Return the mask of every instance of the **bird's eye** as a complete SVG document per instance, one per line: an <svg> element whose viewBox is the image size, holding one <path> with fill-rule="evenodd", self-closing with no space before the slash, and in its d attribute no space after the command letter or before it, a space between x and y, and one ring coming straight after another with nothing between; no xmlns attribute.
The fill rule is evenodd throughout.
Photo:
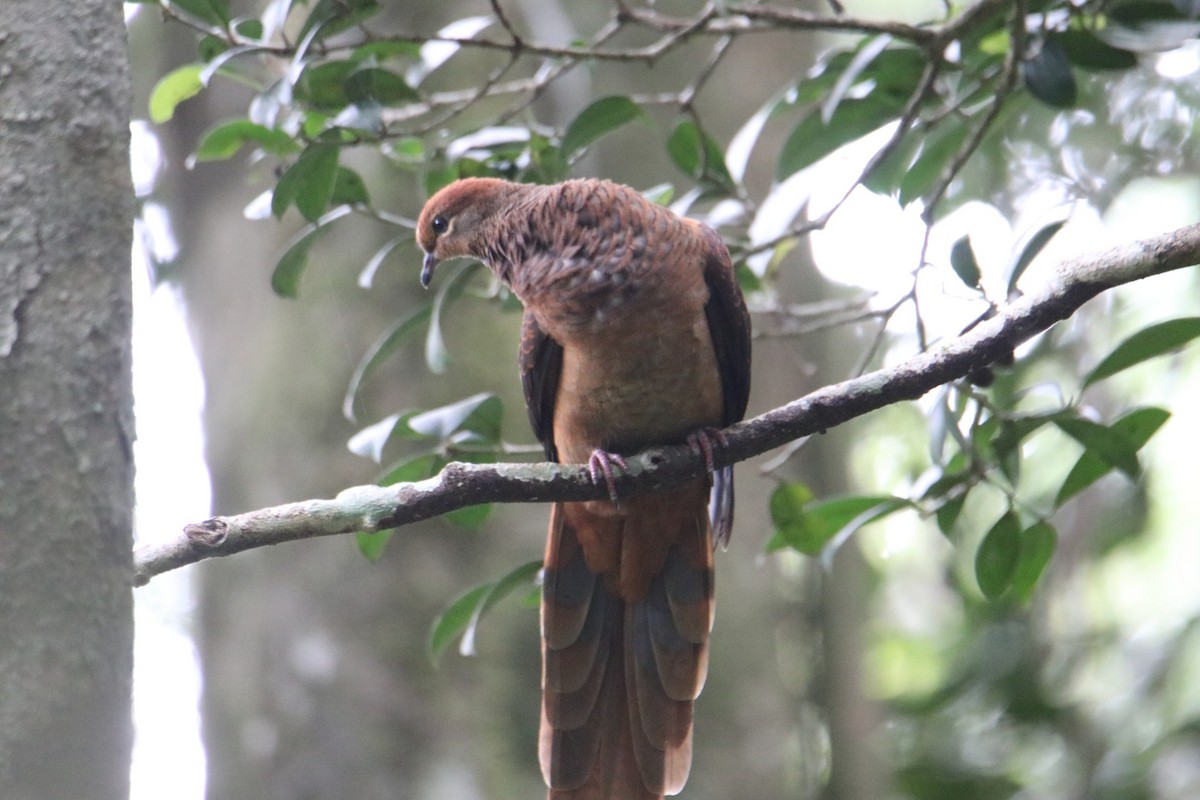
<svg viewBox="0 0 1200 800"><path fill-rule="evenodd" d="M447 219L443 216L439 215L434 218L431 223L431 226L434 232L439 235L444 233L448 230L449 224Z"/></svg>

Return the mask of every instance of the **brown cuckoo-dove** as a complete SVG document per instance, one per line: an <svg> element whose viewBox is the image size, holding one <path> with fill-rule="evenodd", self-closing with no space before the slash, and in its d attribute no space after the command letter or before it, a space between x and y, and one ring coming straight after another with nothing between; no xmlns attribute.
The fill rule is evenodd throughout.
<svg viewBox="0 0 1200 800"><path fill-rule="evenodd" d="M691 765L693 703L704 683L713 610L713 546L728 539L733 513L732 469L712 470L711 440L722 438L715 430L742 419L747 403L750 369L749 319L725 245L710 227L675 214L628 187L601 180L574 180L554 185L525 185L478 177L452 183L429 200L419 217L417 238L426 254L421 279L427 286L439 261L468 256L483 261L525 304L520 370L532 428L552 461L591 465L593 478L614 488L613 469L624 464L622 457L649 446L688 443L707 460L711 474L660 493L553 505L546 551L542 607L543 675L540 758L551 800L645 800L679 792Z"/></svg>

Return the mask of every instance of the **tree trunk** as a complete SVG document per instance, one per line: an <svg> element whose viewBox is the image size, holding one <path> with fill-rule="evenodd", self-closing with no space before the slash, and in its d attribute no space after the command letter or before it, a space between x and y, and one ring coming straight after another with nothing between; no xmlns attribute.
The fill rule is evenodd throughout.
<svg viewBox="0 0 1200 800"><path fill-rule="evenodd" d="M130 698L133 623L130 584L133 425L130 367L130 263L132 195L128 163L129 94L122 6L103 0L8 0L0 5L0 467L0 797L10 800L59 798L126 799L131 741Z"/></svg>

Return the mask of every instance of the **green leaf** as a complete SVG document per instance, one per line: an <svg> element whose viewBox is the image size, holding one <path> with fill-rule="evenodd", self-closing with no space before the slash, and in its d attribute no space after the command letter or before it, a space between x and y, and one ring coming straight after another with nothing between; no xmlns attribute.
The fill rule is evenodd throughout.
<svg viewBox="0 0 1200 800"><path fill-rule="evenodd" d="M954 271L967 287L975 289L980 289L981 273L969 239L969 235L964 235L953 244L950 255L951 265Z"/></svg>
<svg viewBox="0 0 1200 800"><path fill-rule="evenodd" d="M353 410L355 401L362 386L375 370L391 356L406 339L428 323L432 310L432 304L426 303L399 320L369 348L357 365L350 379L343 401L343 413L347 419L353 420L355 416Z"/></svg>
<svg viewBox="0 0 1200 800"><path fill-rule="evenodd" d="M1071 64L1082 69L1091 70L1128 70L1138 65L1137 55L1129 51L1117 48L1103 42L1092 31L1076 28L1050 34L1061 46Z"/></svg>
<svg viewBox="0 0 1200 800"><path fill-rule="evenodd" d="M317 139L327 128L329 124L329 115L315 111L308 111L303 114L303 119L301 129L301 136L311 139Z"/></svg>
<svg viewBox="0 0 1200 800"><path fill-rule="evenodd" d="M423 140L417 137L407 136L389 142L385 147L385 154L397 162L405 165L422 166L426 165L426 152Z"/></svg>
<svg viewBox="0 0 1200 800"><path fill-rule="evenodd" d="M1008 297L1012 297L1016 289L1017 282L1031 263L1063 226L1067 220L1061 220L1045 225L1030 237L1018 256L1012 264L1008 274L1007 291Z"/></svg>
<svg viewBox="0 0 1200 800"><path fill-rule="evenodd" d="M668 153L677 167L685 173L694 177L700 174L702 159L699 133L694 123L686 121L679 124L673 132L667 143Z"/></svg>
<svg viewBox="0 0 1200 800"><path fill-rule="evenodd" d="M907 46L887 47L880 51L880 44L891 44L889 35L863 38L849 59L834 58L828 64L821 77L828 85L810 99L823 99L821 113L826 122L830 121L835 113L835 106L840 105L849 94L851 89L869 87L870 94L903 104L916 88L924 71L927 59L920 50ZM806 93L798 86L797 100Z"/></svg>
<svg viewBox="0 0 1200 800"><path fill-rule="evenodd" d="M245 18L237 21L234 25L235 31L240 35L248 39L257 40L262 40L264 33L264 27L262 21L256 18Z"/></svg>
<svg viewBox="0 0 1200 800"><path fill-rule="evenodd" d="M732 190L734 183L724 162L722 150L716 140L701 130L691 120L685 120L676 127L667 143L668 153L674 162L682 171L704 183L726 190Z"/></svg>
<svg viewBox="0 0 1200 800"><path fill-rule="evenodd" d="M306 17L297 39L303 41L314 28L320 27L318 38L325 38L342 31L368 18L379 10L379 3L375 0L319 0Z"/></svg>
<svg viewBox="0 0 1200 800"><path fill-rule="evenodd" d="M1067 56L1062 44L1056 39L1049 38L1041 40L1041 46L1036 55L1026 61L1023 68L1024 83L1032 95L1047 105L1057 108L1068 108L1074 106L1077 98L1077 84Z"/></svg>
<svg viewBox="0 0 1200 800"><path fill-rule="evenodd" d="M461 655L468 656L475 654L474 644L481 618L502 600L521 588L533 584L542 568L541 561L531 561L517 567L497 580L480 585L468 591L455 600L445 612L433 621L429 641L429 653L435 665L446 647L459 633L463 637L460 649Z"/></svg>
<svg viewBox="0 0 1200 800"><path fill-rule="evenodd" d="M445 439L460 431L471 431L491 441L499 439L501 422L503 415L503 404L499 397L490 393L480 393L448 405L418 414L408 421L408 425L412 430L427 436Z"/></svg>
<svg viewBox="0 0 1200 800"><path fill-rule="evenodd" d="M476 616L468 633L473 635L473 630L482 616L515 591L524 587L534 585L543 566L541 559L526 562L513 569L492 583L492 587L479 606Z"/></svg>
<svg viewBox="0 0 1200 800"><path fill-rule="evenodd" d="M967 132L966 125L955 121L935 133L929 135L923 144L919 155L900 180L899 202L905 206L925 195L942 176L949 163L957 154L966 138Z"/></svg>
<svg viewBox="0 0 1200 800"><path fill-rule="evenodd" d="M1121 470L1131 477L1135 477L1141 472L1137 454L1138 448L1132 440L1119 430L1111 426L1106 426L1078 416L1062 416L1054 420L1057 426L1106 464Z"/></svg>
<svg viewBox="0 0 1200 800"><path fill-rule="evenodd" d="M169 6L182 10L194 17L215 26L224 27L229 23L232 17L229 0L170 0Z"/></svg>
<svg viewBox="0 0 1200 800"><path fill-rule="evenodd" d="M997 29L985 35L979 39L977 48L980 53L989 56L1002 56L1007 54L1011 48L1011 35L1007 29Z"/></svg>
<svg viewBox="0 0 1200 800"><path fill-rule="evenodd" d="M995 414L991 414L981 421L973 424L970 430L970 441L977 459L986 462L994 461L997 457L994 452L994 440L1000 432L1002 418Z"/></svg>
<svg viewBox="0 0 1200 800"><path fill-rule="evenodd" d="M361 105L376 104L383 106L393 106L414 102L420 99L416 90L409 86L401 76L389 70L377 67L360 67L349 74L345 79L343 85L345 95L350 102Z"/></svg>
<svg viewBox="0 0 1200 800"><path fill-rule="evenodd" d="M459 527L469 530L475 530L481 527L491 515L494 507L490 502L462 507L448 512L443 517L449 522Z"/></svg>
<svg viewBox="0 0 1200 800"><path fill-rule="evenodd" d="M1169 418L1170 414L1164 408L1148 407L1131 411L1113 423L1111 427L1125 438L1135 450L1139 451ZM1054 506L1059 507L1112 470L1113 466L1091 451L1085 450L1071 470L1058 491Z"/></svg>
<svg viewBox="0 0 1200 800"><path fill-rule="evenodd" d="M519 177L523 182L547 183L557 182L569 178L569 169L563 150L552 144L548 138L532 131L524 153L528 155L528 164ZM520 161L522 154L517 154L515 161Z"/></svg>
<svg viewBox="0 0 1200 800"><path fill-rule="evenodd" d="M1062 417L1073 418L1071 414L1057 411L1043 414L1036 414L1003 418L997 418L996 432L989 442L991 455L989 460L994 460L1014 487L1018 482L1020 467L1021 445L1025 439L1045 425Z"/></svg>
<svg viewBox="0 0 1200 800"><path fill-rule="evenodd" d="M277 263L271 277L271 285L276 294L282 297L293 298L298 296L298 286L300 278L307 263L308 252L318 236L323 232L320 227L312 225L305 227L300 235L291 242Z"/></svg>
<svg viewBox="0 0 1200 800"><path fill-rule="evenodd" d="M831 119L827 123L822 119L820 111L816 110L804 117L791 133L781 149L776 170L776 179L781 182L795 173L809 166L838 148L874 131L896 118L903 107L903 103L881 93L858 99L847 99L839 104Z"/></svg>
<svg viewBox="0 0 1200 800"><path fill-rule="evenodd" d="M246 119L239 119L217 125L208 130L203 136L194 155L198 162L229 159L245 145L253 144L274 155L287 155L296 151L298 146L291 136L280 130L268 128Z"/></svg>
<svg viewBox="0 0 1200 800"><path fill-rule="evenodd" d="M948 537L952 535L955 523L961 514L967 497L967 491L963 492L944 501L935 511L935 518L939 529L944 536Z"/></svg>
<svg viewBox="0 0 1200 800"><path fill-rule="evenodd" d="M889 496L881 497L861 497L841 498L810 505L809 521L824 527L834 529L833 534L822 549L821 557L828 565L838 548L851 536L867 525L895 512L912 507L912 503L906 499Z"/></svg>
<svg viewBox="0 0 1200 800"><path fill-rule="evenodd" d="M995 600L1005 594L1012 585L1019 560L1021 539L1021 528L1019 519L1013 511L1008 510L992 527L984 537L976 553L975 564L975 573L978 584L984 596L990 600Z"/></svg>
<svg viewBox="0 0 1200 800"><path fill-rule="evenodd" d="M312 109L334 113L340 111L350 103L346 87L346 83L351 74L360 68L358 64L348 60L338 60L305 66L294 86L294 96L297 102Z"/></svg>
<svg viewBox="0 0 1200 800"><path fill-rule="evenodd" d="M374 532L356 532L356 544L361 554L369 561L373 563L380 559L396 529L389 529L384 531Z"/></svg>
<svg viewBox="0 0 1200 800"><path fill-rule="evenodd" d="M332 193L328 203L332 205L370 205L370 199L363 178L355 171L343 166L338 166Z"/></svg>
<svg viewBox="0 0 1200 800"><path fill-rule="evenodd" d="M889 34L881 34L866 39L857 47L854 56L841 72L834 84L826 94L821 106L822 119L828 122L835 112L837 105L841 103L851 89L860 83L860 78L865 72L869 75L872 64L887 48L894 38Z"/></svg>
<svg viewBox="0 0 1200 800"><path fill-rule="evenodd" d="M458 636L465 631L475 617L476 610L485 597L492 590L492 583L477 586L467 591L452 602L448 608L435 618L431 627L428 643L428 650L432 662L436 665L446 647Z"/></svg>
<svg viewBox="0 0 1200 800"><path fill-rule="evenodd" d="M908 500L890 496L852 496L811 502L811 490L801 484L790 483L779 486L773 493L770 502L770 511L776 530L767 545L769 553L786 546L808 555L818 555L830 543L839 543L862 527L898 510L912 506Z"/></svg>
<svg viewBox="0 0 1200 800"><path fill-rule="evenodd" d="M381 486L390 486L400 483L409 483L418 482L433 477L445 466L446 460L434 452L425 452L402 461L390 468L381 475L377 482ZM414 416L416 412L405 412L388 418L393 420L393 431L398 434L407 429L406 420Z"/></svg>
<svg viewBox="0 0 1200 800"><path fill-rule="evenodd" d="M1134 334L1122 342L1087 375L1082 388L1086 388L1099 381L1149 359L1172 352L1200 336L1200 317L1189 317L1166 321L1150 326Z"/></svg>
<svg viewBox="0 0 1200 800"><path fill-rule="evenodd" d="M920 129L910 129L896 146L864 176L863 185L872 192L884 195L892 195L899 191L901 183L913 164L922 147L923 141L928 134Z"/></svg>
<svg viewBox="0 0 1200 800"><path fill-rule="evenodd" d="M561 150L570 158L602 136L644 116L642 109L627 96L609 96L600 99L587 106L568 126L562 139Z"/></svg>
<svg viewBox="0 0 1200 800"><path fill-rule="evenodd" d="M198 94L204 88L200 76L204 68L204 64L194 63L178 67L159 80L153 89L149 101L149 114L152 121L157 124L165 123L172 118L177 107L180 103Z"/></svg>
<svg viewBox="0 0 1200 800"><path fill-rule="evenodd" d="M1021 531L1019 538L1018 560L1012 576L1011 587L1015 595L1025 602L1029 600L1039 580L1055 551L1057 542L1057 535L1054 527L1042 519Z"/></svg>
<svg viewBox="0 0 1200 800"><path fill-rule="evenodd" d="M208 60L200 76L201 81L205 86L209 83L214 75L226 70L226 66L234 59L247 54L260 53L264 48L259 45L241 45L236 47L226 49L219 53L212 55Z"/></svg>
<svg viewBox="0 0 1200 800"><path fill-rule="evenodd" d="M771 495L769 502L769 511L775 530L766 547L767 552L773 552L788 546L792 528L799 525L803 514L803 507L814 499L814 495L807 485L796 482L788 482L779 485Z"/></svg>
<svg viewBox="0 0 1200 800"><path fill-rule="evenodd" d="M272 273L271 284L274 291L281 297L293 298L297 296L299 280L307 263L308 252L314 242L328 228L329 224L348 213L350 209L344 207L335 209L312 224L306 226L290 241Z"/></svg>
<svg viewBox="0 0 1200 800"><path fill-rule="evenodd" d="M304 217L311 221L316 220L329 206L338 172L338 147L327 144L311 144L279 180L272 196L272 213L280 218L293 203Z"/></svg>
<svg viewBox="0 0 1200 800"><path fill-rule="evenodd" d="M200 38L197 44L197 49L200 59L207 64L217 57L230 50L230 43L224 38L213 35L205 35Z"/></svg>

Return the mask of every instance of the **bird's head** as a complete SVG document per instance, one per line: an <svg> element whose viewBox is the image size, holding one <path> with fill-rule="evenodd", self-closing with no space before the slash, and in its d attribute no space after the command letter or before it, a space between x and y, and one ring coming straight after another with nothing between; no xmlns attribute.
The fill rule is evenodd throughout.
<svg viewBox="0 0 1200 800"><path fill-rule="evenodd" d="M482 248L487 223L492 222L505 206L505 201L519 189L520 185L493 178L469 178L457 181L443 188L427 201L418 219L416 237L425 254L421 278L422 285L428 287L435 269L440 262L449 258L472 256L479 258L483 256Z"/></svg>

